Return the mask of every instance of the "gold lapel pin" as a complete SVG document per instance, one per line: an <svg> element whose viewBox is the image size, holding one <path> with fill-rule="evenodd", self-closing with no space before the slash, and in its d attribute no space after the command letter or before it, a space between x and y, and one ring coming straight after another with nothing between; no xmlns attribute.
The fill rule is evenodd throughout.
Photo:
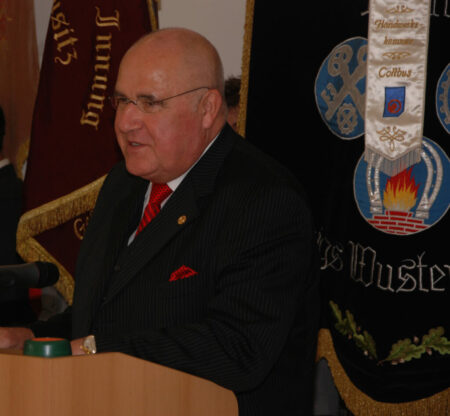
<svg viewBox="0 0 450 416"><path fill-rule="evenodd" d="M178 225L182 225L186 222L187 218L186 215L183 215L179 217L177 223L178 221Z"/></svg>

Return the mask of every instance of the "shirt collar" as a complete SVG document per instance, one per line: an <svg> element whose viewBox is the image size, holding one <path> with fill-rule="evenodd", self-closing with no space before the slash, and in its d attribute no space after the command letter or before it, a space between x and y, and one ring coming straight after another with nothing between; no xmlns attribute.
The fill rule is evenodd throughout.
<svg viewBox="0 0 450 416"><path fill-rule="evenodd" d="M189 172L197 163L203 156L212 145L217 138L218 134L208 145L204 150L202 154L192 166L184 173L178 177L168 182L167 184L172 191L172 192L161 204L161 210L167 202L186 176ZM149 200L152 184L150 181L146 192L142 209L141 217ZM135 237L136 231L134 231L129 238L128 245L133 241Z"/></svg>
<svg viewBox="0 0 450 416"><path fill-rule="evenodd" d="M0 169L10 164L10 162L8 158L3 158L5 159L0 160Z"/></svg>

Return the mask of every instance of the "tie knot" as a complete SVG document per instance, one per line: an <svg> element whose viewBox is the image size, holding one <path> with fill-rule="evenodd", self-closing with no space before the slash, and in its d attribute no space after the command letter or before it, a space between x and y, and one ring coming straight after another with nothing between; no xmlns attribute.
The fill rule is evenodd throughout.
<svg viewBox="0 0 450 416"><path fill-rule="evenodd" d="M154 204L160 207L160 204L169 196L172 191L168 185L166 184L161 184L153 183L152 186L149 202L150 204Z"/></svg>
<svg viewBox="0 0 450 416"><path fill-rule="evenodd" d="M136 235L140 233L146 226L147 224L151 222L156 215L160 212L161 204L170 194L172 191L167 184L159 184L153 183L150 196L149 201L145 209L140 223L136 232Z"/></svg>

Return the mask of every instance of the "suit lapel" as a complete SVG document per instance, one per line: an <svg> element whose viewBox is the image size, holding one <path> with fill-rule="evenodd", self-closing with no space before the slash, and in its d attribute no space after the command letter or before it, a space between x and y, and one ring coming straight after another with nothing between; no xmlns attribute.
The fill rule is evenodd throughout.
<svg viewBox="0 0 450 416"><path fill-rule="evenodd" d="M128 241L132 233L137 227L142 210L143 202L148 183L145 183L145 186L141 186L137 193L125 199L121 200L117 207L113 220L108 241L107 258L104 263L107 264L106 274L108 277L117 261L120 254L127 246Z"/></svg>
<svg viewBox="0 0 450 416"><path fill-rule="evenodd" d="M192 189L188 186L182 190L175 192L161 211L145 228L135 239L130 246L125 247L120 253L115 263L113 273L110 275L111 279L105 298L104 302L107 302L117 294L146 264L152 261L162 248L191 222L198 216L198 212L197 205L193 196ZM178 219L183 215L187 219L184 221Z"/></svg>
<svg viewBox="0 0 450 416"><path fill-rule="evenodd" d="M130 246L122 245L123 248L116 257L117 249L125 237L119 233L114 235L114 242L110 242L111 246L109 252L116 261L112 264L108 276L110 282L103 302L108 302L145 266L154 259L161 249L181 232L201 214L198 205L198 201L212 192L217 174L225 158L232 146L233 141L229 138L231 128L224 128L226 134L222 133L207 152L192 169L170 198L162 210L135 239ZM119 211L116 216L121 216Z"/></svg>

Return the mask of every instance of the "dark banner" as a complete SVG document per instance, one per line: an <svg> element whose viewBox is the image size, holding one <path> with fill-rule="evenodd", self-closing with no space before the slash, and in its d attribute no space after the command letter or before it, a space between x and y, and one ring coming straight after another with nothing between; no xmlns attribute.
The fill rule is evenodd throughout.
<svg viewBox="0 0 450 416"><path fill-rule="evenodd" d="M70 304L73 287L73 273L79 246L98 192L103 177L122 156L116 143L113 127L114 113L108 97L112 94L121 58L130 45L157 26L154 4L149 0L133 0L125 2L118 0L89 0L81 1L53 0L33 119L31 140L25 180L25 213L19 225L18 238L18 250L26 261L43 260L55 262L59 266L62 277L57 286Z"/></svg>
<svg viewBox="0 0 450 416"><path fill-rule="evenodd" d="M375 114L391 122L404 122L404 127L379 129L379 140L389 151L407 143L408 117L422 101L410 95L409 84L417 67L398 45L414 46L418 39L405 29L426 29L419 20L429 21L429 37L425 50L426 87L424 91L424 120L418 161L392 175L385 173L378 159L366 158L365 124L366 92L374 86L367 84L369 1L323 1L303 3L295 12L288 7L256 0L248 2L241 103L244 107L238 124L246 138L282 162L296 174L308 192L316 219L321 256L322 328L319 338L319 357L327 358L337 387L348 407L355 415L445 414L449 407L450 365L450 317L449 313L450 257L447 241L450 228L450 88L450 49L444 45L450 37L450 4L444 0L430 1L430 16L416 15L412 3L386 1L382 10L388 17L375 23L389 63L376 69L372 75L385 83L386 88L375 93L387 98ZM391 50L403 53L387 55Z"/></svg>

